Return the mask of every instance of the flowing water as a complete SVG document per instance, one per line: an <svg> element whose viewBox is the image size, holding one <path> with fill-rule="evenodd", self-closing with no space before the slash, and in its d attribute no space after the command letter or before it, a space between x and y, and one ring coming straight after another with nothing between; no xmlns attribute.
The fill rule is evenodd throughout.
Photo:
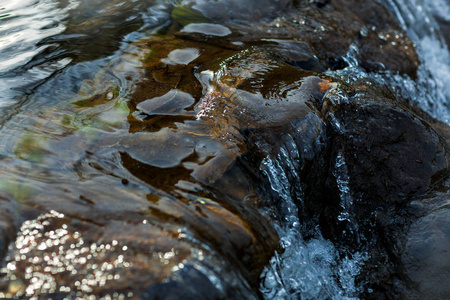
<svg viewBox="0 0 450 300"><path fill-rule="evenodd" d="M287 192L290 188L287 182L271 180L272 189L282 194L289 211L294 213L280 224L278 229L282 237L281 241L285 252L272 258L270 265L265 270L262 287L267 299L355 299L359 289L355 284L355 278L359 273L360 267L370 255L366 252L344 253L345 258L339 257L338 250L318 233L306 241L302 237L302 221L296 218L296 206ZM436 19L439 18L444 25L449 23L450 2L441 0L381 0L394 13L403 28L416 44L421 63L416 80L404 75L393 74L389 72L372 74L365 72L360 66L355 57L359 50L354 44L344 58L348 66L342 70L326 72L331 76L339 77L350 82L362 78L370 78L381 84L387 85L400 96L405 97L437 119L450 125L450 55L449 46ZM351 219L351 209L352 199L347 187L348 179L344 158L339 155L335 166L335 173L341 194L342 218L357 226L356 222ZM266 176L270 178L283 178L284 169L278 166L287 158L280 154L277 158L266 162L268 166ZM379 36L381 40L389 37Z"/></svg>
<svg viewBox="0 0 450 300"><path fill-rule="evenodd" d="M55 188L54 197L68 195L64 189L70 182L79 181L81 186L74 189L90 189L94 193L115 194L114 188L105 192L97 185L118 186L112 178L122 178L121 183L131 181L132 185L123 185L124 195L144 195L148 193L141 180L164 189L173 184L142 176L138 180L128 179L127 167L139 165L125 154L116 154L85 145L97 143L98 139L90 130L110 140L105 147L120 143L117 136L130 128L122 128L120 122L127 119L128 109L123 105L134 91L131 87L132 77L142 75L132 62L118 66L128 72L126 76L104 75L118 86L118 90L104 88L106 97L114 100L110 106L102 104L97 108L83 107L74 111L66 102L84 101L82 90L87 96L95 93L89 83L99 71L127 51L132 43L143 37L158 34L170 24L170 0L148 0L136 1L126 0L104 1L64 0L0 0L0 154L6 166L0 173L2 180L0 186L27 204L26 195ZM282 251L274 256L263 272L260 290L266 299L355 299L360 291L355 279L370 254L364 251L341 251L317 231L305 237L303 222L298 216L298 208L291 196L286 166L291 158L283 148L277 156L264 158L262 172L271 184L270 188L283 198L282 211L286 212L275 226L281 238ZM437 119L450 124L450 56L448 40L442 27L450 21L450 4L444 0L381 0L395 15L415 44L421 61L417 78L385 72L369 75L360 67L354 56L359 50L355 45L344 58L348 65L345 69L325 72L329 75L351 81L367 77L387 85L404 98L408 99ZM166 154L163 141L159 158L147 158L158 173L167 167L175 170L160 180L171 181L172 174L177 174L176 164L195 164L187 159L193 152L192 139L184 138L186 150ZM349 190L345 158L338 155L333 168L340 192L342 214L338 217L357 227L351 208L353 199ZM16 137L28 131L31 137L51 138L59 144L53 148L36 143L39 151L17 152ZM60 117L59 112L47 114L55 107L74 115L69 129L47 124ZM193 49L182 53L171 52L175 57L167 57L167 63L188 63L200 55ZM171 113L174 117L189 120L194 118L188 107L194 103L190 95L181 94L186 108ZM147 204L137 201L124 204L116 203L118 209L110 208L115 204L99 202L111 215L123 207L131 211ZM176 189L189 193L199 188L195 183L179 180ZM229 28L218 25L206 28L218 36L230 34ZM18 239L24 237L27 224L23 225ZM86 135L82 137L73 132L74 126ZM76 114L87 114L86 119L76 120ZM99 155L86 156L84 148ZM162 195L156 187L151 193ZM159 135L155 134L150 137L159 141ZM170 121L165 133L170 134ZM213 143L205 146L215 150ZM119 149L127 149L125 145L119 145ZM210 154L199 152L206 157Z"/></svg>
<svg viewBox="0 0 450 300"><path fill-rule="evenodd" d="M416 43L422 64L419 71L416 83L405 78L398 76L394 77L397 86L403 95L410 98L436 118L448 123L450 122L449 108L450 90L448 83L450 80L450 61L449 42L444 35L445 29L440 30L440 24L435 20L437 18L447 25L450 20L448 13L450 8L449 3L445 1L436 1L426 0L424 1L385 1L387 6L391 8L395 13L403 28L413 40Z"/></svg>

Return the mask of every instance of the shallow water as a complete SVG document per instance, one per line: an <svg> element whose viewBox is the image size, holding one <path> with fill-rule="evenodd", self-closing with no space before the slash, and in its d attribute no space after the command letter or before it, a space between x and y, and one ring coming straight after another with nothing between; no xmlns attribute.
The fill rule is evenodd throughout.
<svg viewBox="0 0 450 300"><path fill-rule="evenodd" d="M233 223L232 231L245 232L242 217L248 211L228 212L229 203L224 204L202 189L204 184L218 180L214 175L229 168L245 146L234 129L245 123L248 128L256 130L265 125L280 126L292 118L291 104L282 101L276 118L267 107L281 99L280 94L292 101L310 93L318 78L312 76L300 82L282 77L283 67L275 63L264 69L258 65L259 52L240 52L232 57L240 43L221 45L222 53L216 53L208 44L220 43L213 38L236 34L224 25L202 23L187 25L180 31L189 34L205 34L212 37L201 50L186 40L183 49L174 40L151 40L153 49L163 49L164 57L156 56L140 38L162 36L170 30L171 2L162 0L142 1L27 0L23 1L0 1L0 122L1 188L25 207L37 207L43 214L30 213L28 222L23 223L7 257L2 276L13 283L8 285L9 292L22 289L24 284L15 278L16 265L31 258L32 268L27 279L37 278L24 293L29 296L55 289L57 276L68 271L83 274L92 280L58 288L88 298L96 288L127 275L134 258L127 249L141 236L124 237L123 241L113 239L95 247L89 237L72 235L66 231L70 223L66 216L87 216L94 211L121 220L123 212L138 215L131 229L141 232L152 232L148 225L158 216L178 218L194 207L212 219L223 217ZM298 216L298 208L291 196L285 166L292 159L284 148L277 156L264 158L260 170L283 200L282 217L276 225L283 250L276 254L262 273L260 290L266 299L355 299L361 291L355 280L370 253L364 251L342 251L316 231L305 236L303 221ZM350 81L366 77L388 86L438 119L450 124L450 51L435 16L448 21L450 5L443 0L409 1L385 0L386 5L395 13L403 28L416 44L421 63L417 79L387 72L372 74L363 71L355 58L358 48L354 45L344 58L348 66L341 70L328 70L325 74ZM170 248L155 251L153 259L181 272L186 262L196 266L220 289L220 276L239 277L232 271L220 272L226 263L212 255L206 269L201 269L205 250L221 240L206 244L197 240L192 232L182 226L160 225L163 230L186 241L180 254ZM359 227L352 214L345 158L338 155L333 170L339 184L342 212L339 220L350 222L355 230ZM231 185L227 197L241 197L248 203L259 201L246 181ZM146 72L141 66L154 64L153 60L159 60L170 66L187 66L196 59L209 68L173 72L149 66ZM85 265L101 264L93 255L102 255L115 247L119 250L110 253L111 264L97 272L86 270ZM258 91L271 72L284 81L272 91ZM235 112L237 107L245 107L242 116L227 121L230 126L220 127L227 109ZM230 97L230 101L214 107L211 103L218 91ZM39 247L55 249L53 260L38 257ZM144 73L152 71L150 83L137 83ZM310 103L304 102L296 115L307 115ZM110 297L120 299L136 296L131 291ZM58 244L71 250L64 255L57 253ZM262 105L247 100L261 98L261 92L265 97ZM285 2L266 8L272 14ZM247 91L234 88L236 77ZM38 232L47 227L53 231L41 237ZM215 187L220 188L233 181L228 179ZM182 253L192 245L191 256ZM97 224L87 225L95 233ZM201 117L209 114L211 118L203 122ZM219 237L229 235L218 229ZM176 201L177 197L184 199L182 205ZM216 64L229 58L222 66ZM36 238L41 243L29 243Z"/></svg>
<svg viewBox="0 0 450 300"><path fill-rule="evenodd" d="M2 23L1 32L0 49L3 58L0 71L2 80L1 91L2 96L0 104L2 107L12 105L11 99L17 98L20 94L19 88L50 76L53 68L62 68L70 62L70 59L61 60L47 66L28 71L24 70L24 66L35 56L45 50L48 46L43 45L36 46L46 38L60 33L64 31L65 27L62 21L66 18L69 7L65 8L58 8L56 3L52 1L5 1L2 5L2 15L0 16ZM19 75L22 80L16 80Z"/></svg>
<svg viewBox="0 0 450 300"><path fill-rule="evenodd" d="M164 1L97 1L93 2L81 1L25 1L4 1L0 4L2 25L0 29L0 52L3 58L0 71L1 87L0 105L2 109L1 120L7 119L16 107L19 111L25 105L40 105L50 102L56 103L69 98L78 91L81 81L91 78L110 60L119 54L118 50L126 48L129 43L151 32L168 20L167 7L163 5Z"/></svg>

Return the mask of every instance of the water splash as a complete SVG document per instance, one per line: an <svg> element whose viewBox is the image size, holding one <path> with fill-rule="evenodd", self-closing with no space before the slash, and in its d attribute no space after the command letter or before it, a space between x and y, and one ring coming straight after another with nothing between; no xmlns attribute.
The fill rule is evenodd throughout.
<svg viewBox="0 0 450 300"><path fill-rule="evenodd" d="M408 99L415 105L427 112L433 117L450 125L450 84L450 52L439 25L434 16L438 16L447 22L450 18L442 12L450 11L450 5L441 0L415 0L411 1L401 0L384 0L383 2L395 15L403 29L417 46L416 50L421 63L417 72L417 78L411 78L407 75L396 74L389 71L374 73L366 72L358 63L359 50L357 44L352 44L346 54L342 58L347 66L342 69L333 71L329 70L325 73L331 76L340 78L350 83L363 78L369 78L383 86L388 86L401 97ZM388 39L385 35L380 32L379 39ZM360 34L365 35L367 28L363 28Z"/></svg>
<svg viewBox="0 0 450 300"><path fill-rule="evenodd" d="M342 210L338 217L338 220L343 221L347 221L352 222L351 209L353 205L353 198L350 193L349 182L350 179L348 173L348 169L343 155L340 151L337 155L336 160L335 167L333 171L333 175L335 176L337 185L339 189L340 193L341 203Z"/></svg>
<svg viewBox="0 0 450 300"><path fill-rule="evenodd" d="M284 150L279 155L274 159L268 157L263 162L263 173L269 180L272 190L280 195L282 216L281 221L276 227L281 237L281 245L284 251L275 255L263 272L262 277L261 291L266 299L357 299L358 289L355 283L355 279L368 256L366 253L347 254L342 260L341 254L331 241L327 240L317 231L312 238L305 240L302 233L302 223L298 216L298 209L291 196L287 172L293 174L294 163ZM342 180L342 190L345 195L345 184ZM337 164L341 163L341 168L346 163L338 160ZM293 139L291 148L296 149ZM343 207L348 204L343 201Z"/></svg>
<svg viewBox="0 0 450 300"><path fill-rule="evenodd" d="M409 78L397 75L391 77L394 81L394 87L401 91L402 96L409 98L420 107L439 120L450 123L450 103L447 102L450 97L450 87L447 82L450 82L450 53L439 25L434 16L436 15L448 21L449 16L450 6L448 2L437 0L415 0L411 1L399 0L386 0L385 3L394 12L403 28L408 34L417 46L417 51L421 61L421 65L418 71L418 78L416 83Z"/></svg>

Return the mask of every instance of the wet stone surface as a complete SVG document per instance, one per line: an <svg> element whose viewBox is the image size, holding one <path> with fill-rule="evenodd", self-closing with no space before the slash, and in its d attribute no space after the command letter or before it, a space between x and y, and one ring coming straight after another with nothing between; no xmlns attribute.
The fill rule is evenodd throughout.
<svg viewBox="0 0 450 300"><path fill-rule="evenodd" d="M426 113L411 107L382 84L333 72L356 64L367 72L389 72L414 76L419 62L412 43L387 10L376 1L270 1L260 0L242 1L187 0L176 6L163 5L154 31L131 44L92 77L76 83L76 94L68 91L64 102L33 103L19 110L1 129L0 167L0 251L2 266L0 273L0 298L12 299L258 299L263 298L261 274L275 253L283 253L277 230L294 217L305 241L316 239L319 231L337 258L360 257L352 297L380 299L394 295L405 298L433 295L447 297L449 290L430 281L427 274L435 274L442 283L448 274L445 256L448 242L445 180L449 173L449 151L447 142L438 132L449 132L446 123L434 128L423 120ZM87 25L100 27L120 16L121 6L104 6L101 17L74 23L67 31L79 33ZM124 11L137 5L125 0ZM421 241L426 236L436 248Z"/></svg>

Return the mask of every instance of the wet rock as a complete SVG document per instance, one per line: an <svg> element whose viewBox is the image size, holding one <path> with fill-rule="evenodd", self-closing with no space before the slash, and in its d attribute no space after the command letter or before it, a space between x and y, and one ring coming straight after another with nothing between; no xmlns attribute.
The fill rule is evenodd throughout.
<svg viewBox="0 0 450 300"><path fill-rule="evenodd" d="M450 248L449 215L448 203L449 195L449 181L448 179L427 197L420 197L411 202L411 208L418 212L418 215L411 224L405 231L404 242L405 251L401 255L401 259L405 266L405 272L410 279L415 283L421 297L428 297L431 299L444 299L450 297L450 290L446 282L449 275L449 267L448 252Z"/></svg>
<svg viewBox="0 0 450 300"><path fill-rule="evenodd" d="M201 0L182 0L182 4L193 8L199 11L208 18L217 22L238 21L254 21L273 17L285 11L290 7L291 7L294 1L290 0L280 0L276 1L264 0L252 0L244 2L237 0L226 1L220 0L221 1Z"/></svg>
<svg viewBox="0 0 450 300"><path fill-rule="evenodd" d="M364 2L363 6L359 1L341 1L335 0L333 3L336 9L353 14L359 18L363 25L358 36L356 37L355 42L359 49L357 57L362 67L368 71L373 72L385 70L407 74L414 79L419 63L419 59L415 51L415 45L401 28L396 18L382 5L376 1Z"/></svg>
<svg viewBox="0 0 450 300"><path fill-rule="evenodd" d="M13 149L0 170L1 186L10 193L0 205L5 207L5 221L0 222L0 247L9 243L0 286L4 294L17 299L36 296L59 297L105 297L111 293L132 298L259 298L260 273L278 246L278 237L273 224L259 208L268 208L274 220L281 221L293 211L283 202L288 195L295 200L307 239L317 231L334 243L342 256L366 250L371 256L359 277L360 295L371 297L405 296L420 294L429 294L436 286L423 274L438 274L440 269L433 260L444 256L445 247L431 248L419 241L425 234L437 243L446 242L446 211L430 212L409 206L411 199L426 194L448 174L448 145L432 128L383 88L344 83L319 73L329 69L341 69L354 63L371 72L386 70L413 75L417 66L414 47L379 2L341 1L186 1L172 10L172 26L165 26L161 35L138 41L92 80L85 81L77 96L55 108L43 109L40 113L21 113L12 124L27 131L19 137L12 134L7 149ZM13 211L16 205L23 223L13 244ZM289 188L270 186L278 180L289 181ZM282 171L283 179L270 172L271 168ZM278 166L270 165L272 157L280 158ZM416 228L426 228L418 234Z"/></svg>
<svg viewBox="0 0 450 300"><path fill-rule="evenodd" d="M308 43L313 52L325 67L330 67L334 68L339 67L338 60L347 53L349 48L355 37L359 32L362 25L358 19L352 15L346 16L341 12L324 8L323 10L314 6L300 6L288 13L269 22L256 23L247 26L239 24L235 25L245 35L242 39L254 42L269 39L299 39L304 42Z"/></svg>
<svg viewBox="0 0 450 300"><path fill-rule="evenodd" d="M2 193L0 196L0 261L4 257L7 250L9 244L14 238L16 234L16 227L18 222L18 218L16 210L17 210L17 205L14 201L10 199L6 193Z"/></svg>
<svg viewBox="0 0 450 300"><path fill-rule="evenodd" d="M273 39L267 41L275 43L274 47L270 47L268 44L265 48L268 53L273 57L288 64L292 65L301 69L318 73L326 71L325 69L317 58L316 58L308 44L303 42L290 40L281 40Z"/></svg>
<svg viewBox="0 0 450 300"><path fill-rule="evenodd" d="M449 174L449 158L448 145L431 127L416 116L408 109L393 103L388 99L380 97L381 93L372 94L368 86L354 96L337 93L330 90L324 98L324 107L322 111L327 125L327 145L316 159L315 166L330 167L327 171L318 171L319 176L307 176L306 202L300 204L307 206L301 211L321 225L323 235L342 247L354 251L367 251L371 255L357 280L364 291L364 298L373 299L390 298L393 294L407 298L416 297L421 293L428 294L426 277L418 278L414 270L401 257L417 245L404 235L415 219L420 224L427 222L428 218L419 217L421 212L409 205L413 198L427 194ZM438 259L440 250L429 256ZM420 265L427 265L424 258ZM422 287L416 290L416 284ZM379 266L376 270L371 267Z"/></svg>
<svg viewBox="0 0 450 300"><path fill-rule="evenodd" d="M423 296L435 299L444 299L450 297L450 291L446 284L449 274L448 270L450 266L448 251L450 248L450 228L449 219L450 213L449 209L444 207L438 211L432 213L416 221L411 227L407 237L406 250L407 261L405 263L406 274L418 285L418 289Z"/></svg>
<svg viewBox="0 0 450 300"><path fill-rule="evenodd" d="M82 203L71 207L66 205L59 207L63 213L52 210L47 213L41 213L30 207L26 214L38 216L23 223L14 246L10 246L3 279L0 284L6 296L24 299L36 295L52 297L104 297L115 294L134 299L146 294L149 298L163 296L172 297L183 291L188 295L202 295L204 299L211 299L247 296L258 298L257 284L260 271L275 245L276 235L267 223L256 213L243 206L236 207L236 214L223 208L214 201L206 198L188 199L177 199L173 197L155 197L154 201L149 202L150 208L132 213L116 211L106 215L94 202L90 211L77 212L77 206L81 209ZM13 275L21 280L21 288L16 288L16 283L9 280ZM249 229L247 221L252 223L257 220L258 228ZM246 220L239 218L239 210L246 215ZM27 270L32 270L32 276L22 276Z"/></svg>
<svg viewBox="0 0 450 300"><path fill-rule="evenodd" d="M266 39L299 39L309 44L313 52L325 68L341 69L349 65L349 59L355 59L357 63L369 72L374 72L382 70L388 70L409 75L414 78L419 62L414 45L401 29L396 19L380 3L373 1L365 1L363 6L357 1L340 1L336 0L324 5L314 5L309 1L301 1L292 9L282 16L275 18L270 22L257 22L248 26L241 24L232 24L245 35L244 40L256 42Z"/></svg>
<svg viewBox="0 0 450 300"><path fill-rule="evenodd" d="M348 167L349 187L354 193L354 198L363 198L369 202L381 200L385 203L396 202L425 193L448 173L448 165L449 155L446 144L434 130L411 113L400 108L366 99L358 99L358 104L340 104L338 110L329 114L331 126L333 126L333 156L338 157L340 152Z"/></svg>

